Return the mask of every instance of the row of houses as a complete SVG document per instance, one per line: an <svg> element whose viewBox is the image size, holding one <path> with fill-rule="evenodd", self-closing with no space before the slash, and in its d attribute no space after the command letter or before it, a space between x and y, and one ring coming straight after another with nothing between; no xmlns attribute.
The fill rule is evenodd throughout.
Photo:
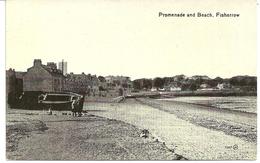
<svg viewBox="0 0 260 163"><path fill-rule="evenodd" d="M106 80L101 80L95 75L87 74L83 73L79 74L70 73L65 75L62 70L58 69L56 63L52 62L47 62L47 65L44 65L40 59L35 59L32 66L28 68L26 72L17 72L13 69L6 70L6 95L14 96L11 94L20 94L23 92L68 92L85 93L89 95L96 95L100 91L106 91L120 89L124 90L128 90L132 87L130 78L123 76L113 76L101 77Z"/></svg>
<svg viewBox="0 0 260 163"><path fill-rule="evenodd" d="M99 87L101 84L101 83L98 79L96 75L86 74L85 73L77 74L69 73L71 74L67 74L65 79L64 82L64 86L63 90L65 91L74 92L86 92L90 91L95 92L99 91Z"/></svg>

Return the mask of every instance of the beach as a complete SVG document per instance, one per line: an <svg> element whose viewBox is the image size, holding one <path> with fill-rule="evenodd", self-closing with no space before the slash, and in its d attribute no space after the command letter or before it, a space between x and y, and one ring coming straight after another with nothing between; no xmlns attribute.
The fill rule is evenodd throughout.
<svg viewBox="0 0 260 163"><path fill-rule="evenodd" d="M140 98L138 99L127 99L124 103L111 104L91 103L87 104L85 109L92 113L92 114L115 119L129 123L141 128L145 128L158 137L161 142L165 142L167 147L175 151L176 154L181 155L189 160L256 160L256 114L245 113L241 112L234 112L227 110L220 110L215 108L192 104L169 101L164 101L147 98Z"/></svg>
<svg viewBox="0 0 260 163"><path fill-rule="evenodd" d="M257 128L256 126L257 114L253 112L244 112L217 108L210 106L166 99L136 98L138 99L128 99L118 102L112 102L113 100L107 100L98 101L92 99L84 103L84 115L81 117L72 117L70 112L54 111L52 115L47 115L45 111L20 110L16 109L7 109L7 159L10 160L180 160L256 160L257 134ZM139 137L143 130L149 130L149 138Z"/></svg>
<svg viewBox="0 0 260 163"><path fill-rule="evenodd" d="M119 121L92 115L93 114L86 114L81 117L73 117L70 115L62 115L62 112L54 110L53 115L48 115L43 111L22 110L14 109L7 109L6 140L6 154L7 160L169 160L184 159L184 158L175 154L162 143L154 140L151 137L147 138L140 137L141 130L133 125Z"/></svg>

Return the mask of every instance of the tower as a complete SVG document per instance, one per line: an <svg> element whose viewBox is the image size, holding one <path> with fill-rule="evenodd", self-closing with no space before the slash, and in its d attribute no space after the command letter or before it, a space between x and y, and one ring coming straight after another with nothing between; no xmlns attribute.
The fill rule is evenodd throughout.
<svg viewBox="0 0 260 163"><path fill-rule="evenodd" d="M58 65L58 70L59 68L62 72L64 76L65 75L67 74L67 62L63 62L65 61L63 59L61 63L60 61Z"/></svg>

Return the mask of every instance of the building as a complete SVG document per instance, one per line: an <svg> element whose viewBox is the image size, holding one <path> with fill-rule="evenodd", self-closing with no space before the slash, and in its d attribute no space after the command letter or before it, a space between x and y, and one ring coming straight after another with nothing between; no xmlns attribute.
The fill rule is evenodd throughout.
<svg viewBox="0 0 260 163"><path fill-rule="evenodd" d="M23 91L23 76L24 76L26 72L17 71L15 72L16 82L16 91L17 91L20 96Z"/></svg>
<svg viewBox="0 0 260 163"><path fill-rule="evenodd" d="M194 75L196 76L189 77L189 79L196 80L210 80L212 79L205 75Z"/></svg>
<svg viewBox="0 0 260 163"><path fill-rule="evenodd" d="M107 92L112 93L111 96L120 96L130 94L132 90L133 86L132 82L130 78L131 77L123 76L115 76L109 75L111 76L106 76L105 78L107 86Z"/></svg>
<svg viewBox="0 0 260 163"><path fill-rule="evenodd" d="M181 86L180 88L181 84L180 85L179 80L181 80L185 79L185 76L181 75L179 75L179 79L177 80L173 80L175 81L168 82L168 84L164 85L165 90L168 91L181 91Z"/></svg>
<svg viewBox="0 0 260 163"><path fill-rule="evenodd" d="M204 83L200 85L200 89L203 89L210 88L212 87L208 84Z"/></svg>
<svg viewBox="0 0 260 163"><path fill-rule="evenodd" d="M57 64L53 62L47 62L47 66L52 69L57 69Z"/></svg>
<svg viewBox="0 0 260 163"><path fill-rule="evenodd" d="M181 91L181 87L179 87L172 85L168 85L170 86L164 86L164 87L166 91L170 91L174 92Z"/></svg>
<svg viewBox="0 0 260 163"><path fill-rule="evenodd" d="M223 90L227 90L231 89L231 85L228 83L219 83L216 87L218 88L216 89Z"/></svg>
<svg viewBox="0 0 260 163"><path fill-rule="evenodd" d="M6 97L7 103L8 103L10 107L17 107L18 105L19 98L21 95L23 91L23 78L24 72L17 72L13 69L10 69L6 71Z"/></svg>
<svg viewBox="0 0 260 163"><path fill-rule="evenodd" d="M72 74L74 73L67 74L64 83L64 89L62 90L66 91L78 93L84 93L91 94L95 95L99 90L99 83L100 83L96 75L86 74L84 72L80 74Z"/></svg>
<svg viewBox="0 0 260 163"><path fill-rule="evenodd" d="M153 92L157 91L158 89L159 88L152 87L151 90Z"/></svg>
<svg viewBox="0 0 260 163"><path fill-rule="evenodd" d="M57 68L56 64L52 62L48 62L47 65L43 65L41 60L39 59L35 59L32 67L28 68L26 73L23 76L23 90L24 92L29 91L33 91L52 92L59 92L63 90L63 83L64 77L61 70L57 69Z"/></svg>
<svg viewBox="0 0 260 163"><path fill-rule="evenodd" d="M15 70L10 68L9 70L6 70L6 95L8 95L10 93L15 91L15 82L16 78L15 74Z"/></svg>
<svg viewBox="0 0 260 163"><path fill-rule="evenodd" d="M62 71L63 75L66 75L67 73L67 62L64 62L63 59L61 63L60 61L58 64L58 69Z"/></svg>
<svg viewBox="0 0 260 163"><path fill-rule="evenodd" d="M121 87L125 88L123 89L128 89L132 88L132 83L130 77L124 76L110 76L112 75L108 76L105 77L108 88L109 89L115 89Z"/></svg>

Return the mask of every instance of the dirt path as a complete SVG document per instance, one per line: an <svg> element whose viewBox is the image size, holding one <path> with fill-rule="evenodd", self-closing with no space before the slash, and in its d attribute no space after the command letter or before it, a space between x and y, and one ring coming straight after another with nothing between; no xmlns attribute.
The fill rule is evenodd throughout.
<svg viewBox="0 0 260 163"><path fill-rule="evenodd" d="M178 158L173 153L166 148L163 144L139 137L140 129L126 123L95 116L87 115L80 117L75 117L63 115L58 112L51 116L49 115L42 115L41 112L33 111L22 111L19 110L12 113L7 114L7 140L8 138L7 145L11 146L7 150L7 159L12 160L172 160ZM45 127L43 131L41 125ZM16 143L16 146L11 145Z"/></svg>
<svg viewBox="0 0 260 163"><path fill-rule="evenodd" d="M172 113L150 106L139 103L134 100L126 100L125 103L113 104L106 103L104 104L99 104L89 103L86 107L87 110L93 114L123 121L134 125L140 128L149 129L153 134L158 136L163 141L165 141L167 146L173 149L177 154L181 155L190 160L252 160L256 159L256 143L243 140L241 138L225 134L224 132L204 127L194 124L187 120L183 119ZM200 112L198 109L196 116L200 116ZM192 114L188 114L188 116L192 116ZM178 111L182 113L182 110Z"/></svg>

